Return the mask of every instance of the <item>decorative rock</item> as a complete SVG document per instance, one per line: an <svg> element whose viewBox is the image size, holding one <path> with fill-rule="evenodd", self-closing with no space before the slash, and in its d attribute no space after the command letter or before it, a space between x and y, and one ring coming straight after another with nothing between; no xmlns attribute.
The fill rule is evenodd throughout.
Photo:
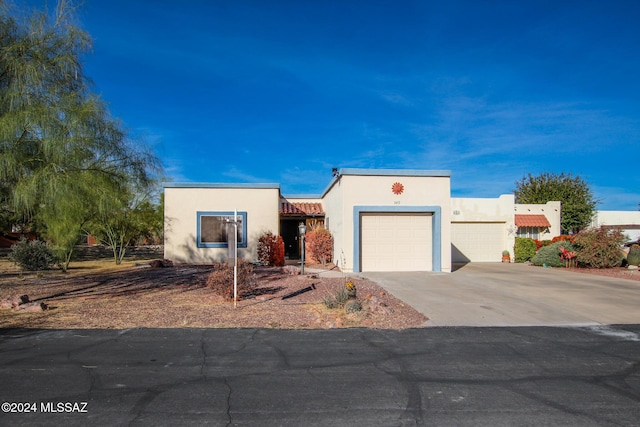
<svg viewBox="0 0 640 427"><path fill-rule="evenodd" d="M153 268L168 268L173 267L173 261L172 261L168 259L164 259L160 260L154 260L149 263L150 267Z"/></svg>
<svg viewBox="0 0 640 427"><path fill-rule="evenodd" d="M47 310L48 306L46 304L42 303L32 302L31 302L19 305L16 309L17 310L28 312L38 312Z"/></svg>
<svg viewBox="0 0 640 427"><path fill-rule="evenodd" d="M0 308L5 309L13 309L18 308L22 304L29 303L29 299L28 295L24 295L20 296L15 295L0 301Z"/></svg>
<svg viewBox="0 0 640 427"><path fill-rule="evenodd" d="M300 274L300 270L296 267L294 266L288 265L283 267L283 271L286 273L290 275L298 275Z"/></svg>
<svg viewBox="0 0 640 427"><path fill-rule="evenodd" d="M392 310L383 302L376 296L372 296L369 300L369 310L373 313L377 314L388 315L392 314Z"/></svg>

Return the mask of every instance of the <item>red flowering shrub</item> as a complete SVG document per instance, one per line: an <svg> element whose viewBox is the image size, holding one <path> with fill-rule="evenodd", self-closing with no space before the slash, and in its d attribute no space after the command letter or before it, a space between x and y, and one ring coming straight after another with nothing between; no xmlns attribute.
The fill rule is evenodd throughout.
<svg viewBox="0 0 640 427"><path fill-rule="evenodd" d="M261 263L268 266L282 266L285 264L284 247L284 243L281 236L276 236L270 232L267 232L259 238L257 248L258 258Z"/></svg>
<svg viewBox="0 0 640 427"><path fill-rule="evenodd" d="M305 243L306 259L313 263L320 263L324 266L327 262L331 262L333 250L333 238L330 232L324 228L316 228L305 235Z"/></svg>
<svg viewBox="0 0 640 427"><path fill-rule="evenodd" d="M550 240L542 240L534 239L534 241L536 245L536 252L542 247L551 245L553 242Z"/></svg>
<svg viewBox="0 0 640 427"><path fill-rule="evenodd" d="M216 293L222 296L227 301L233 300L234 296L234 268L226 263L215 263L214 270L207 278L206 285ZM255 287L255 283L253 279L253 265L247 260L238 259L237 284L239 298L251 292Z"/></svg>
<svg viewBox="0 0 640 427"><path fill-rule="evenodd" d="M575 243L575 235L561 235L554 237L551 241L551 243L555 243L559 241L568 241L572 243Z"/></svg>

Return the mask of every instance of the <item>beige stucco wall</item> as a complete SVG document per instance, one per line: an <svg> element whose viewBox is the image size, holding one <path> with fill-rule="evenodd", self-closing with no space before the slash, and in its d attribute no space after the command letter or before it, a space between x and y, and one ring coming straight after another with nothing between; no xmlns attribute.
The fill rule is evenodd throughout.
<svg viewBox="0 0 640 427"><path fill-rule="evenodd" d="M283 199L291 203L322 203L322 199L319 197L311 197L293 196L289 196L283 195L282 198Z"/></svg>
<svg viewBox="0 0 640 427"><path fill-rule="evenodd" d="M506 194L495 198L451 198L452 222L504 222L513 224L514 218L514 196L510 194Z"/></svg>
<svg viewBox="0 0 640 427"><path fill-rule="evenodd" d="M257 240L265 232L279 233L279 186L273 185L252 186L248 185L234 185L196 184L192 185L170 184L165 187L165 257L179 263L209 263L227 260L227 248L199 248L196 241L197 231L197 212L243 211L247 212L247 248L239 248L238 257L253 260L257 259Z"/></svg>
<svg viewBox="0 0 640 427"><path fill-rule="evenodd" d="M516 228L514 222L514 195L510 194L505 194L495 198L451 198L451 204L452 222L496 222L505 223L504 233L506 248L513 248L515 243L515 234Z"/></svg>
<svg viewBox="0 0 640 427"><path fill-rule="evenodd" d="M551 201L544 204L515 204L515 214L544 214L552 226L545 232L540 234L540 240L550 240L554 237L561 235L561 201Z"/></svg>
<svg viewBox="0 0 640 427"><path fill-rule="evenodd" d="M450 176L426 176L428 171L407 172L394 174L383 171L378 171L382 175L374 175L377 171L367 170L364 174L360 174L359 169L352 172L343 173L325 196L325 207L327 214L330 218L330 229L334 228L335 217L340 217L342 222L341 227L336 224L335 229L341 228L341 234L333 237L340 241L335 246L336 250L345 255L344 271L353 271L355 254L354 247L354 206L383 207L388 207L395 211L401 211L403 207L436 206L441 207L441 231L440 240L441 262L440 271L451 272L450 236ZM397 195L392 192L392 185L396 182L401 183L404 187L402 194Z"/></svg>
<svg viewBox="0 0 640 427"><path fill-rule="evenodd" d="M338 179L330 188L324 195L322 199L323 206L325 213L325 225L332 235L334 240L333 261L339 268L345 271L347 258L351 258L351 254L347 257L344 247L345 234L344 233L344 217L342 183Z"/></svg>

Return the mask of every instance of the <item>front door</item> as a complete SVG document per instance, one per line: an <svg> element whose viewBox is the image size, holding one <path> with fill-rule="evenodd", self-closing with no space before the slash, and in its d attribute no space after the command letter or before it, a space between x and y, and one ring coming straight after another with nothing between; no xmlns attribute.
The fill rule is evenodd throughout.
<svg viewBox="0 0 640 427"><path fill-rule="evenodd" d="M298 227L300 219L283 219L281 221L280 228L285 248L285 259L299 259L300 257Z"/></svg>

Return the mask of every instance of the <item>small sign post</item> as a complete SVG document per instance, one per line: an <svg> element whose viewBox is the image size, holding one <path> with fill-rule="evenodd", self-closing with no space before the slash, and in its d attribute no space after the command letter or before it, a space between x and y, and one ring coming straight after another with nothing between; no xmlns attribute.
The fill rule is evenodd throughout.
<svg viewBox="0 0 640 427"><path fill-rule="evenodd" d="M237 306L237 269L238 263L237 259L238 251L238 243L237 241L238 227L237 209L234 210L234 216L233 220L227 220L227 222L233 224L233 233L228 233L227 239L228 245L228 261L229 265L233 259L234 275L234 281L233 285L234 291L234 308L238 307Z"/></svg>

